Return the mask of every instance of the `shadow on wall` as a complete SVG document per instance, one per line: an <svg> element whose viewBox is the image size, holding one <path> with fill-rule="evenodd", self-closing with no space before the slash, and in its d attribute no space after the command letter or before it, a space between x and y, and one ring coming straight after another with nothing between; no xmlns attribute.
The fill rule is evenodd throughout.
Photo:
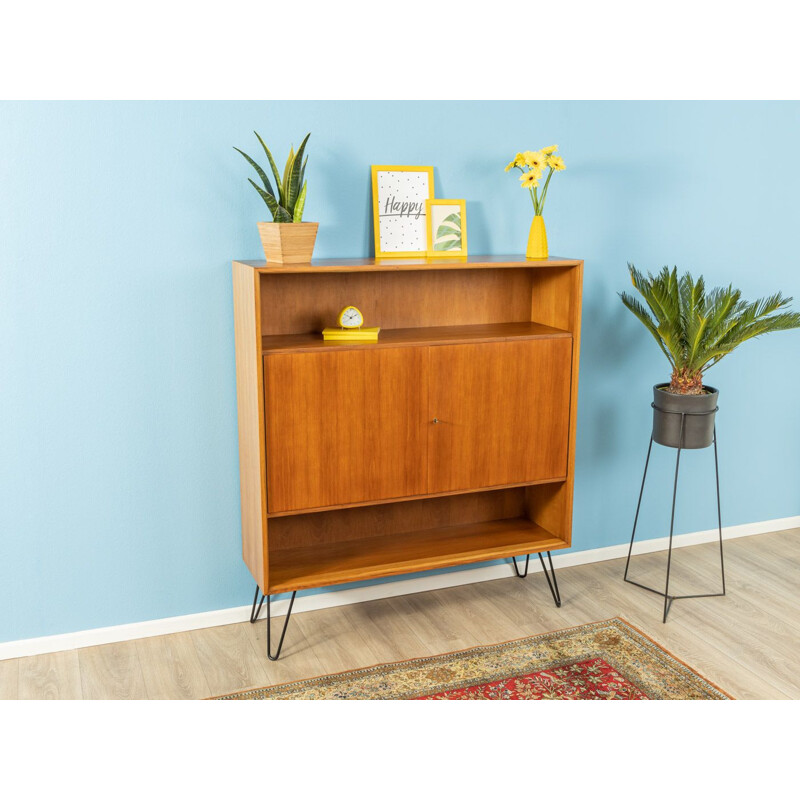
<svg viewBox="0 0 800 800"><path fill-rule="evenodd" d="M612 459L620 445L629 398L626 389L639 374L632 366L637 361L636 354L642 346L641 338L633 336L625 308L619 303L615 303L616 293L607 288L605 280L593 281L591 295L584 298L582 327L584 332L581 343L581 362L592 367L583 374L592 384L592 405L582 410L584 415L581 426L584 439L585 455L595 467L607 459Z"/></svg>
<svg viewBox="0 0 800 800"><path fill-rule="evenodd" d="M322 144L317 140L317 147L309 157L315 159L314 184L309 181L309 196L304 219L321 223L314 258L347 257L370 257L374 255L374 244L372 222L372 200L370 167L364 164L363 154L340 140L336 142L335 147ZM323 198L339 198L342 202L326 202Z"/></svg>

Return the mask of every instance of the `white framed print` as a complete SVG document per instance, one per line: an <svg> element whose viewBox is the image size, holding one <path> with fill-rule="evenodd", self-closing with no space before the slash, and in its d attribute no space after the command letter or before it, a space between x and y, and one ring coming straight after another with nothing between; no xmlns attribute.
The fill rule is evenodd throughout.
<svg viewBox="0 0 800 800"><path fill-rule="evenodd" d="M410 166L372 165L373 210L375 245L375 257L402 257L425 256L427 249L427 201L434 197L434 184L433 167Z"/></svg>
<svg viewBox="0 0 800 800"><path fill-rule="evenodd" d="M466 207L466 201L462 199L428 199L426 213L427 221L427 242L426 251L428 257L463 257L468 255L467 240Z"/></svg>

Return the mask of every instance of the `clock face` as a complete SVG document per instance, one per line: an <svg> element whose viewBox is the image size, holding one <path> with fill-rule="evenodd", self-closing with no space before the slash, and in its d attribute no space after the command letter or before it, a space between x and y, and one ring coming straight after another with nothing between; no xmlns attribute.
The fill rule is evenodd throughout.
<svg viewBox="0 0 800 800"><path fill-rule="evenodd" d="M362 326L363 322L363 318L359 310L352 306L349 306L341 312L339 320L341 326L347 328L356 328Z"/></svg>

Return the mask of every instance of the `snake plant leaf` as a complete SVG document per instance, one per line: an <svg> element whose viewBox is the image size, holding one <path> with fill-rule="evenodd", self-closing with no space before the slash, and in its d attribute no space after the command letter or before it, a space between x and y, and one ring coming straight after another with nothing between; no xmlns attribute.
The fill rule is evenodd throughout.
<svg viewBox="0 0 800 800"><path fill-rule="evenodd" d="M234 147L234 149L242 155L251 165L254 168L261 179L267 192L274 196L274 191L267 176L260 166L247 154L238 148Z"/></svg>
<svg viewBox="0 0 800 800"><path fill-rule="evenodd" d="M287 197L287 208L293 209L301 187L300 177L303 166L303 156L307 142L311 134L308 133L301 144L294 159L293 166L289 177Z"/></svg>
<svg viewBox="0 0 800 800"><path fill-rule="evenodd" d="M258 192L268 207L273 216L273 220L276 221L276 215L279 207L277 202L273 195L255 183L252 179L248 178L249 181Z"/></svg>
<svg viewBox="0 0 800 800"><path fill-rule="evenodd" d="M305 183L305 172L308 159L308 156L306 155L303 161L303 164L300 172L300 176L298 182L298 186L303 186Z"/></svg>
<svg viewBox="0 0 800 800"><path fill-rule="evenodd" d="M269 161L278 191L280 191L281 185L281 178L274 160L270 151L258 133L255 130L254 132L267 156Z"/></svg>
<svg viewBox="0 0 800 800"><path fill-rule="evenodd" d="M307 181L304 185L298 196L294 207L293 216L293 222L297 223L302 222L302 218L303 214L306 197L307 187Z"/></svg>
<svg viewBox="0 0 800 800"><path fill-rule="evenodd" d="M283 206L279 205L277 211L274 221L276 222L291 223L293 220L291 214Z"/></svg>
<svg viewBox="0 0 800 800"><path fill-rule="evenodd" d="M293 147L292 147L288 156L283 175L281 192L282 198L281 204L288 209L290 208L288 201L288 192L289 178L294 164L295 154Z"/></svg>

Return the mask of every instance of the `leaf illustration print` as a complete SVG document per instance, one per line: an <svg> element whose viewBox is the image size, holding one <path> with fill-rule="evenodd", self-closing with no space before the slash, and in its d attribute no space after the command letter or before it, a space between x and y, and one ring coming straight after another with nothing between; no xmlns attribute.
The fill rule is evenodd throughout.
<svg viewBox="0 0 800 800"><path fill-rule="evenodd" d="M452 213L445 218L438 226L434 243L434 250L444 251L456 249L458 250L462 249L461 217L459 213Z"/></svg>

